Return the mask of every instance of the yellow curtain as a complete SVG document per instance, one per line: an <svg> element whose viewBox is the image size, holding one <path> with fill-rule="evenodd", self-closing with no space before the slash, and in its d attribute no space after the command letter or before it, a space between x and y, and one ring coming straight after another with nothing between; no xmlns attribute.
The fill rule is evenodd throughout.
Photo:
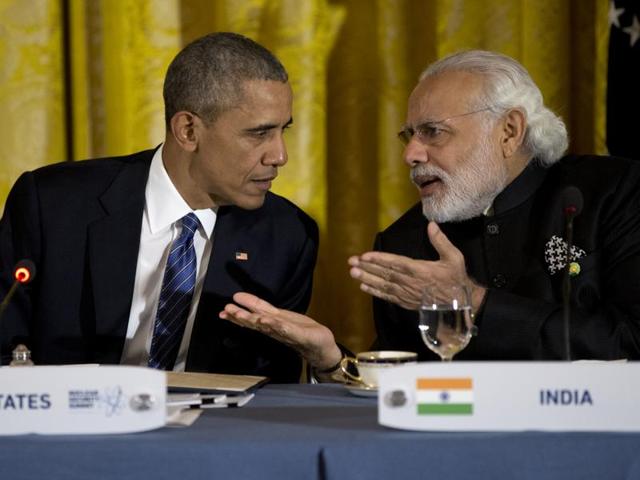
<svg viewBox="0 0 640 480"><path fill-rule="evenodd" d="M0 210L13 181L25 170L35 168L44 164L64 159L65 143L65 127L61 31L62 13L58 2L44 0L27 2L0 0L0 116L2 123L0 130Z"/></svg>
<svg viewBox="0 0 640 480"><path fill-rule="evenodd" d="M0 207L18 173L52 162L127 153L157 145L164 137L162 81L168 63L184 43L211 31L230 30L248 35L274 51L288 68L294 92L294 127L288 134L289 160L274 190L290 198L314 217L321 227L321 245L311 314L331 327L339 340L354 350L366 349L374 337L369 300L348 277L347 257L369 249L376 231L382 230L416 200L395 134L404 119L407 98L421 70L432 60L461 49L481 48L500 51L521 60L540 86L548 104L566 120L572 140L571 151L604 153L604 101L606 74L607 2L597 0L211 0L0 0L0 114L4 121L0 134Z"/></svg>

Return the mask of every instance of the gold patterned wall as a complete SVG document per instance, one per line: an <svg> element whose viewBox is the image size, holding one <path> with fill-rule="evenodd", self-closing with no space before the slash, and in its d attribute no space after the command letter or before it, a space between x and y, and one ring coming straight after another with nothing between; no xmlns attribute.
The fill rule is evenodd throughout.
<svg viewBox="0 0 640 480"><path fill-rule="evenodd" d="M0 131L0 207L18 173L52 162L126 153L154 146L163 140L164 126L161 90L164 72L173 55L187 42L210 31L229 30L246 34L273 50L288 68L294 93L294 127L288 133L289 160L274 189L297 203L317 220L321 228L321 250L316 276L312 314L332 328L340 341L355 350L365 349L373 338L369 300L348 277L347 257L370 248L375 232L382 229L418 199L401 159L401 147L395 135L405 116L406 99L422 69L432 60L461 49L478 48L498 50L523 62L541 88L549 105L563 116L569 125L573 151L604 153L604 91L606 71L607 2L600 0L73 0L0 0L0 114L4 124ZM70 49L65 51L63 39L68 37Z"/></svg>

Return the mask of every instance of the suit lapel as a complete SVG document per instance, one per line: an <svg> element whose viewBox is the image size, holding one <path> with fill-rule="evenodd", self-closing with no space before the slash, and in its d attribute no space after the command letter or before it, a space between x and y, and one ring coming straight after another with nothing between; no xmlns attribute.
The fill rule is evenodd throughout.
<svg viewBox="0 0 640 480"><path fill-rule="evenodd" d="M107 191L100 198L100 202L105 212L105 216L90 225L88 231L88 259L92 284L96 323L95 330L96 337L95 354L98 360L107 363L119 363L127 327L133 291L139 246L142 217L145 201L145 187L153 152L145 154L139 161L126 164Z"/></svg>
<svg viewBox="0 0 640 480"><path fill-rule="evenodd" d="M259 216L253 211L241 211L237 208L231 207L224 207L219 210L214 233L212 252L204 283L203 292L210 293L214 291L221 293L225 296L231 296L241 286L248 287L251 283L251 278L247 277L246 272L256 260L254 253L257 247L254 243L255 239L249 231L251 225L259 221ZM236 254L246 254L245 258L236 258ZM259 289L255 294L260 295Z"/></svg>
<svg viewBox="0 0 640 480"><path fill-rule="evenodd" d="M211 359L217 352L230 348L230 345L223 345L219 342L230 342L224 333L225 329L234 328L231 324L218 319L218 314L236 291L241 290L239 280L234 277L234 268L233 261L238 238L247 237L241 233L247 224L238 223L233 213L233 209L228 207L221 207L218 212L213 238L212 250L195 321L187 361L187 371L208 371Z"/></svg>

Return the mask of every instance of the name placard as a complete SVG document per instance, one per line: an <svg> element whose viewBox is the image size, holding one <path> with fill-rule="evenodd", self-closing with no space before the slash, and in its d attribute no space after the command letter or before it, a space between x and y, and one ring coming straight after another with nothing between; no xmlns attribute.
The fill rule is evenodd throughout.
<svg viewBox="0 0 640 480"><path fill-rule="evenodd" d="M124 433L148 430L164 426L166 419L166 377L165 372L139 367L115 366L35 366L31 367L0 367L0 435L11 435L32 433L47 434L79 434Z"/></svg>
<svg viewBox="0 0 640 480"><path fill-rule="evenodd" d="M532 430L555 431L640 431L640 363L594 362L469 362L435 363L430 362L384 369L379 374L378 414L379 424L400 429L442 431L513 431Z"/></svg>

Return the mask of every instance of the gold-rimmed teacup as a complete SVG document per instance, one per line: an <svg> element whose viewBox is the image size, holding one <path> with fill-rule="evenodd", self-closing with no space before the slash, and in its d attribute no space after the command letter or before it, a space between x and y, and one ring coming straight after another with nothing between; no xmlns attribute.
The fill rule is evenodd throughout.
<svg viewBox="0 0 640 480"><path fill-rule="evenodd" d="M382 369L405 364L417 362L417 354L414 352L402 351L370 351L358 353L355 357L347 357L343 358L340 367L343 374L349 381L363 387L373 389L378 387L378 373ZM359 375L355 375L349 371L351 365L355 366Z"/></svg>

